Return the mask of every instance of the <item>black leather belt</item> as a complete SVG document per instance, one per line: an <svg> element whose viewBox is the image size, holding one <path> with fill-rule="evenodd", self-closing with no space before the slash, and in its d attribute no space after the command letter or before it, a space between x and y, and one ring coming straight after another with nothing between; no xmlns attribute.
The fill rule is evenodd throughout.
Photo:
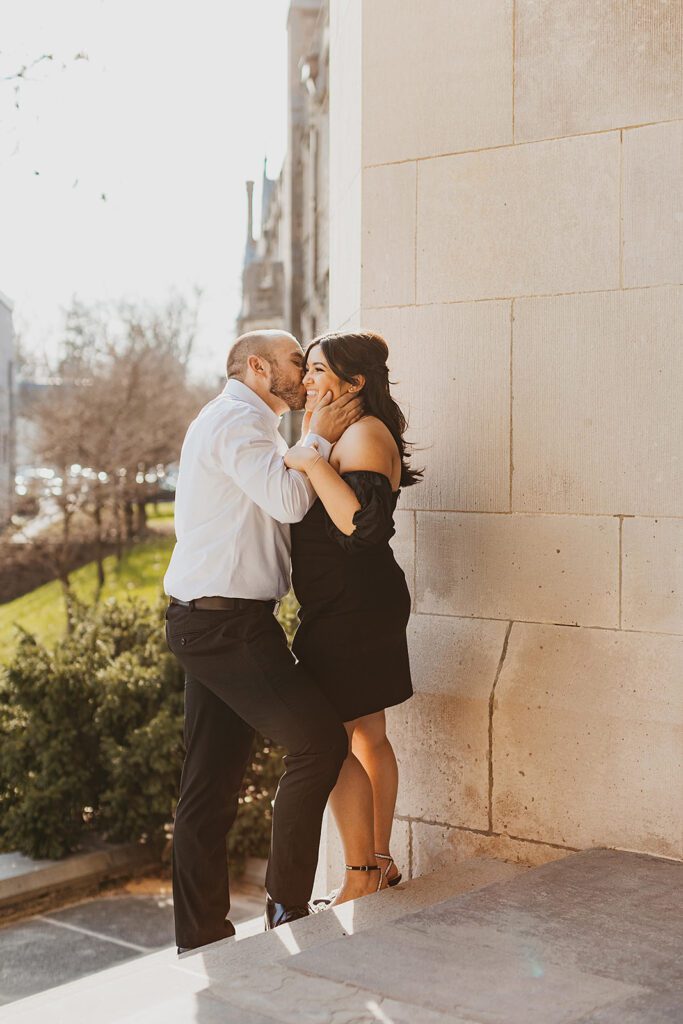
<svg viewBox="0 0 683 1024"><path fill-rule="evenodd" d="M169 603L192 609L196 608L218 610L242 610L264 605L273 610L276 604L275 600L264 600L237 598L230 598L218 596L200 597L186 602L171 596Z"/></svg>

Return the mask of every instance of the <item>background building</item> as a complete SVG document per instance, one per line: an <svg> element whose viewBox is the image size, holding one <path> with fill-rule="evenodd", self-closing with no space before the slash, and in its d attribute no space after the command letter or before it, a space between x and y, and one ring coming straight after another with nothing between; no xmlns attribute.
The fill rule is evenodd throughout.
<svg viewBox="0 0 683 1024"><path fill-rule="evenodd" d="M376 328L390 340L392 372L426 479L401 495L397 547L412 585L414 604L410 640L417 696L388 715L402 770L396 822L396 858L416 875L460 855L488 852L536 863L578 848L605 846L683 858L683 472L683 347L683 82L681 5L647 0L637 4L482 0L476 4L436 0L425 6L400 0L331 0L330 38L330 326Z"/></svg>
<svg viewBox="0 0 683 1024"><path fill-rule="evenodd" d="M317 0L297 0L291 4L288 20L288 78L287 82L288 136L287 153L278 179L269 179L264 165L261 194L261 229L258 239L254 239L253 182L247 182L248 223L243 272L242 307L237 322L237 335L261 327L280 327L289 331L305 343L327 328L329 260L328 249L328 93L327 89L329 36L328 3Z"/></svg>
<svg viewBox="0 0 683 1024"><path fill-rule="evenodd" d="M14 365L14 336L12 318L12 303L0 292L0 528L8 521L12 511L14 495L14 436L15 414L13 369Z"/></svg>

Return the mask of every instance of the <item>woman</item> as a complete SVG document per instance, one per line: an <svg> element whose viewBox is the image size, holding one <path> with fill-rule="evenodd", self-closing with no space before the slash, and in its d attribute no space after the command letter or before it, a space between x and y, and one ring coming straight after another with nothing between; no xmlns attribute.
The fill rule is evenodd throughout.
<svg viewBox="0 0 683 1024"><path fill-rule="evenodd" d="M405 633L411 602L404 575L388 543L394 532L393 515L401 488L414 484L421 474L408 467L405 418L390 394L385 340L375 333L327 334L313 341L306 354L306 418L329 392L334 400L346 392L358 393L363 399L363 416L346 430L333 449L329 464L312 448L292 448L285 459L287 465L306 473L319 498L301 523L292 526L293 586L301 606L293 650L299 660L341 714L349 737L349 752L330 800L344 849L346 871L342 885L330 901L336 905L399 882L401 875L390 854L390 838L398 784L397 763L385 729L385 708L403 702L413 694Z"/></svg>

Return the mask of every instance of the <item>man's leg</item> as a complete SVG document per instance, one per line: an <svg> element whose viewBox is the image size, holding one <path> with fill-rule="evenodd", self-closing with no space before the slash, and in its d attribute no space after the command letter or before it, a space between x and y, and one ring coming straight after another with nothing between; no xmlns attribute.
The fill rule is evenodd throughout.
<svg viewBox="0 0 683 1024"><path fill-rule="evenodd" d="M349 747L346 732L336 711L292 657L281 627L265 606L254 604L253 609L239 612L185 611L174 608L169 637L170 646L191 677L200 681L245 722L287 749L286 771L279 784L273 819L273 836L266 883L269 894L277 902L290 906L304 904L310 898L316 869L323 811Z"/></svg>
<svg viewBox="0 0 683 1024"><path fill-rule="evenodd" d="M185 756L173 835L173 888L176 940L178 947L194 948L234 934L232 926L226 918L230 907L226 847L226 836L235 819L240 790L252 747L254 731L227 705L195 678L187 677L185 687Z"/></svg>

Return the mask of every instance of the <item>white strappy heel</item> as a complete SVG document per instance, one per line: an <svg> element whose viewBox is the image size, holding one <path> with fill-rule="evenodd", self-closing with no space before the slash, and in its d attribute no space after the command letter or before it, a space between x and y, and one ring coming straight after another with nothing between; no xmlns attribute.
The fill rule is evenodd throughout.
<svg viewBox="0 0 683 1024"><path fill-rule="evenodd" d="M386 880L389 887L393 887L399 884L402 878L401 872L392 879L388 879L388 875L391 868L395 863L394 859L389 855L379 853L375 852L376 859L382 860L388 862L386 867L382 873L382 880Z"/></svg>

